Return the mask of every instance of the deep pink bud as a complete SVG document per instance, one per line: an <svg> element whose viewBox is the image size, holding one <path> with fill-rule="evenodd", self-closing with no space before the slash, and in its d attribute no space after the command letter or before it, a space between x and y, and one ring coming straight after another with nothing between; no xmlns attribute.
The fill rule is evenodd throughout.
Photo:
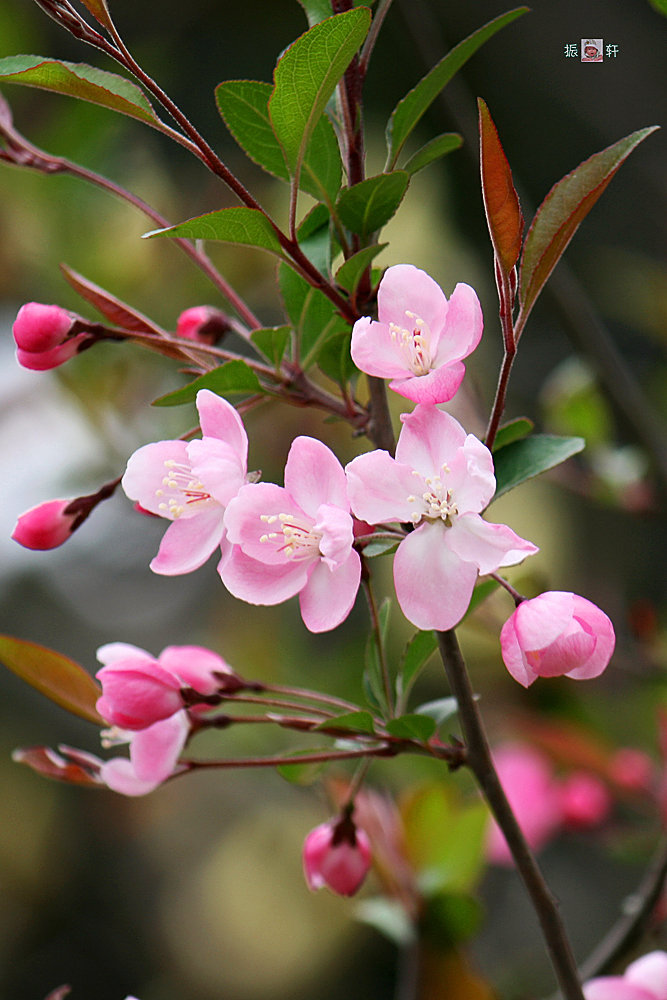
<svg viewBox="0 0 667 1000"><path fill-rule="evenodd" d="M13 334L18 348L24 352L39 353L50 351L63 343L74 322L74 316L59 306L30 302L20 308L13 326Z"/></svg>
<svg viewBox="0 0 667 1000"><path fill-rule="evenodd" d="M46 371L59 366L72 358L79 352L84 341L88 339L85 334L81 333L48 350L40 351L28 351L17 347L16 355L18 363L25 368L36 371Z"/></svg>
<svg viewBox="0 0 667 1000"><path fill-rule="evenodd" d="M594 775L587 772L577 771L567 777L561 787L561 803L564 824L575 829L585 829L595 827L604 821L609 814L611 807L611 798L605 784Z"/></svg>
<svg viewBox="0 0 667 1000"><path fill-rule="evenodd" d="M502 629L500 638L503 661L516 681L527 687L538 677L568 676L575 679L586 679L597 677L606 667L614 651L615 637L612 622L596 605L582 597L568 592L545 592L534 599L522 601Z"/></svg>
<svg viewBox="0 0 667 1000"><path fill-rule="evenodd" d="M96 703L97 711L110 723L129 730L140 730L171 716L183 708L183 701L180 693L181 683L175 676L160 666L157 662L145 656L128 657L124 660L118 660L95 674L102 684L103 693Z"/></svg>
<svg viewBox="0 0 667 1000"><path fill-rule="evenodd" d="M312 890L320 889L326 885L337 894L348 896L355 894L360 887L371 865L371 850L368 838L364 831L356 827L350 817L346 816L337 821L324 823L310 832L305 839L303 851L303 866L307 885Z"/></svg>
<svg viewBox="0 0 667 1000"><path fill-rule="evenodd" d="M230 329L229 321L225 314L210 306L196 306L186 310L178 317L176 332L177 337L212 344L225 332Z"/></svg>
<svg viewBox="0 0 667 1000"><path fill-rule="evenodd" d="M67 540L75 529L75 522L79 516L76 512L65 513L73 501L65 499L49 501L38 505L21 515L18 520L11 537L24 547L35 550L48 550L59 546Z"/></svg>

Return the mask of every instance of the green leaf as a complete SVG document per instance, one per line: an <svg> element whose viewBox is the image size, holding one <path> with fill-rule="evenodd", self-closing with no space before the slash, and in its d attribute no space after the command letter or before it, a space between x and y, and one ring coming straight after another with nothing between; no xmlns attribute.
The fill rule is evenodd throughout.
<svg viewBox="0 0 667 1000"><path fill-rule="evenodd" d="M436 724L433 718L423 714L411 713L390 720L386 725L386 729L392 736L426 742L433 736L436 730Z"/></svg>
<svg viewBox="0 0 667 1000"><path fill-rule="evenodd" d="M487 222L496 260L506 276L511 273L520 255L524 220L513 181L511 170L498 135L497 130L485 102L478 97L480 145L480 161L483 198Z"/></svg>
<svg viewBox="0 0 667 1000"><path fill-rule="evenodd" d="M275 768L279 775L292 784L303 786L311 785L320 775L326 764L325 762L319 762L299 763L298 758L300 754L305 755L319 752L311 747L302 751L293 752L294 762L279 765ZM327 752L330 747L323 747L321 752Z"/></svg>
<svg viewBox="0 0 667 1000"><path fill-rule="evenodd" d="M464 139L457 133L443 133L429 141L410 157L403 167L411 176L438 159L461 147Z"/></svg>
<svg viewBox="0 0 667 1000"><path fill-rule="evenodd" d="M0 82L16 83L75 97L116 111L143 122L161 130L165 128L141 89L129 80L116 74L83 64L77 64L31 55L18 55L0 58Z"/></svg>
<svg viewBox="0 0 667 1000"><path fill-rule="evenodd" d="M332 207L340 190L342 174L342 164L339 145L333 126L326 114L322 114L315 126L311 137L306 147L299 183L301 188L317 199Z"/></svg>
<svg viewBox="0 0 667 1000"><path fill-rule="evenodd" d="M323 274L328 274L331 268L332 250L332 245L330 221L330 212L326 205L319 203L309 212L299 225L297 235L299 245L312 264Z"/></svg>
<svg viewBox="0 0 667 1000"><path fill-rule="evenodd" d="M383 539L371 542L363 546L363 555L367 558L374 558L378 556L394 552L400 543L401 540Z"/></svg>
<svg viewBox="0 0 667 1000"><path fill-rule="evenodd" d="M404 825L409 856L418 871L421 888L430 895L444 891L465 892L474 886L484 863L484 848L486 828L488 821L488 809L484 803L478 801L471 805L465 804L454 787L435 783L424 786L411 796L404 808Z"/></svg>
<svg viewBox="0 0 667 1000"><path fill-rule="evenodd" d="M400 664L397 680L397 689L399 698L405 698L419 673L436 650L438 645L435 631L419 631L412 638L407 645Z"/></svg>
<svg viewBox="0 0 667 1000"><path fill-rule="evenodd" d="M351 378L357 373L357 369L352 360L350 352L350 344L351 338L349 332L342 332L334 334L328 338L317 352L315 358L317 364L323 373L341 386L347 385Z"/></svg>
<svg viewBox="0 0 667 1000"><path fill-rule="evenodd" d="M376 897L369 899L364 899L357 903L354 909L356 919L374 928L399 947L406 947L416 941L416 933L415 928L406 911L405 907L398 902L384 897Z"/></svg>
<svg viewBox="0 0 667 1000"><path fill-rule="evenodd" d="M500 585L495 579L488 579L479 583L475 586L469 606L462 620L463 621L473 613Z"/></svg>
<svg viewBox="0 0 667 1000"><path fill-rule="evenodd" d="M269 113L273 130L282 148L292 176L299 177L307 144L339 80L364 40L370 25L370 11L365 8L358 8L328 18L316 24L294 42L280 58L274 72L274 89L269 102Z"/></svg>
<svg viewBox="0 0 667 1000"><path fill-rule="evenodd" d="M323 729L337 729L354 731L366 734L375 735L375 730L372 715L366 711L358 711L343 714L329 719L312 728L312 732Z"/></svg>
<svg viewBox="0 0 667 1000"><path fill-rule="evenodd" d="M498 498L521 483L542 473L558 465L584 449L586 443L582 437L561 437L553 435L534 435L507 445L494 454L494 466L497 485L493 500Z"/></svg>
<svg viewBox="0 0 667 1000"><path fill-rule="evenodd" d="M421 715L426 715L433 719L438 727L439 726L456 715L458 711L458 704L455 697L446 697L428 702L418 706L417 712Z"/></svg>
<svg viewBox="0 0 667 1000"><path fill-rule="evenodd" d="M525 240L520 269L519 298L521 307L516 326L521 329L545 283L574 235L579 225L604 191L622 164L639 143L656 130L655 126L638 130L589 158L555 184L538 209Z"/></svg>
<svg viewBox="0 0 667 1000"><path fill-rule="evenodd" d="M484 916L481 904L471 896L453 894L446 891L429 897L420 924L421 933L425 941L432 947L451 953L463 942L469 939L478 931Z"/></svg>
<svg viewBox="0 0 667 1000"><path fill-rule="evenodd" d="M441 91L466 61L490 38L498 31L529 10L527 7L520 7L496 18L485 25L460 43L439 61L433 68L398 104L390 116L386 131L386 137L388 152L387 169L393 169L405 142L423 115Z"/></svg>
<svg viewBox="0 0 667 1000"><path fill-rule="evenodd" d="M296 331L298 346L302 366L305 370L314 363L321 345L333 334L348 329L348 325L339 316L333 303L318 289L313 288L309 283L285 264L281 264L279 270L279 284L286 311Z"/></svg>
<svg viewBox="0 0 667 1000"><path fill-rule="evenodd" d="M390 714L385 689L381 658L377 637L373 629L369 634L366 644L365 653L364 686L372 704L376 704L385 715ZM386 597L380 606L378 613L380 637L383 646L385 646L391 608L391 601Z"/></svg>
<svg viewBox="0 0 667 1000"><path fill-rule="evenodd" d="M73 714L98 725L103 725L104 721L95 709L96 702L102 693L101 687L79 664L65 656L41 645L0 634L0 662L52 701Z"/></svg>
<svg viewBox="0 0 667 1000"><path fill-rule="evenodd" d="M342 222L349 230L366 238L387 223L396 212L406 192L410 178L407 171L401 170L368 178L343 191L338 199L337 212Z"/></svg>
<svg viewBox="0 0 667 1000"><path fill-rule="evenodd" d="M310 27L316 24L332 15L331 0L297 0L305 11Z"/></svg>
<svg viewBox="0 0 667 1000"><path fill-rule="evenodd" d="M153 406L174 406L181 405L195 401L198 390L206 388L221 396L229 394L250 394L261 393L263 390L256 373L241 359L230 361L190 382L187 386L167 394L153 401Z"/></svg>
<svg viewBox="0 0 667 1000"><path fill-rule="evenodd" d="M284 256L278 237L268 218L260 210L242 206L237 206L208 213L173 226L148 232L142 236L148 238L163 236L210 240L250 246L269 251L280 257Z"/></svg>
<svg viewBox="0 0 667 1000"><path fill-rule="evenodd" d="M339 269L336 274L336 280L339 286L353 295L363 275L371 261L389 244L383 243L367 247L359 251L348 259Z"/></svg>
<svg viewBox="0 0 667 1000"><path fill-rule="evenodd" d="M528 418L523 417L519 417L504 424L499 428L494 441L493 449L494 453L503 447L515 441L525 437L533 431L534 427L534 422Z"/></svg>
<svg viewBox="0 0 667 1000"><path fill-rule="evenodd" d="M289 341L292 328L286 325L276 327L256 329L250 334L250 340L257 348L277 369L280 365Z"/></svg>

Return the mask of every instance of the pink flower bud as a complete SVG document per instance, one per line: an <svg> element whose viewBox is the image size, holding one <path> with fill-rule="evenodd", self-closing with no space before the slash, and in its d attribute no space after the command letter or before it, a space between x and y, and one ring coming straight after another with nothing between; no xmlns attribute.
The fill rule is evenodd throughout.
<svg viewBox="0 0 667 1000"><path fill-rule="evenodd" d="M313 891L326 886L339 895L350 896L356 893L360 887L371 865L371 850L369 840L363 830L357 828L349 815L337 821L324 823L317 827L308 834L304 842L303 857L304 873L308 887Z"/></svg>
<svg viewBox="0 0 667 1000"><path fill-rule="evenodd" d="M17 347L16 354L17 360L22 367L36 371L46 371L59 366L74 357L82 348L83 342L87 340L86 335L81 333L48 350L32 352Z"/></svg>
<svg viewBox="0 0 667 1000"><path fill-rule="evenodd" d="M630 791L645 791L651 788L654 771L653 763L648 755L639 750L631 748L621 748L611 757L609 772L611 779L619 786Z"/></svg>
<svg viewBox="0 0 667 1000"><path fill-rule="evenodd" d="M225 332L230 329L229 322L225 314L210 306L196 306L186 310L178 317L176 332L176 337L212 344Z"/></svg>
<svg viewBox="0 0 667 1000"><path fill-rule="evenodd" d="M563 818L565 825L575 829L585 829L595 827L604 821L609 814L611 807L611 799L608 791L604 783L594 775L583 771L573 773L566 778L561 787L561 805L563 812Z"/></svg>
<svg viewBox="0 0 667 1000"><path fill-rule="evenodd" d="M510 673L518 682L527 687L539 677L551 677L565 675L575 679L586 679L597 677L607 666L615 647L615 635L611 621L596 605L582 597L568 592L553 591L544 593L533 599L523 601L502 628L500 639L503 659Z"/></svg>
<svg viewBox="0 0 667 1000"><path fill-rule="evenodd" d="M66 499L50 501L37 505L20 516L11 537L24 547L35 550L46 550L58 547L68 539L76 527L75 523L79 515L75 512L68 512L72 501Z"/></svg>
<svg viewBox="0 0 667 1000"><path fill-rule="evenodd" d="M145 656L129 656L101 669L96 675L102 685L103 693L96 703L97 711L110 723L129 730L140 730L171 716L184 707L180 691L181 683L173 674L164 669L154 660Z"/></svg>
<svg viewBox="0 0 667 1000"><path fill-rule="evenodd" d="M63 343L74 322L74 317L68 312L59 306L30 302L20 308L13 326L13 334L17 346L21 351L35 353L49 352Z"/></svg>

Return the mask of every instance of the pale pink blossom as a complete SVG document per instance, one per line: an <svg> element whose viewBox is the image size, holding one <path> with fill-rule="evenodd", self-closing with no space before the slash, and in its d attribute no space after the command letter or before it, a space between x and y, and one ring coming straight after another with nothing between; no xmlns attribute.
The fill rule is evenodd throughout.
<svg viewBox="0 0 667 1000"><path fill-rule="evenodd" d="M465 367L462 362L476 347L481 337L483 326L482 312L477 295L468 284L458 283L449 301L436 282L425 272L411 265L396 265L387 269L378 289L378 321L365 316L355 323L352 334L351 355L358 368L367 374L391 379L390 388L414 402L435 404L450 400L457 391L465 373Z"/></svg>
<svg viewBox="0 0 667 1000"><path fill-rule="evenodd" d="M567 676L578 680L598 677L608 664L615 646L615 636L613 626L607 615L591 602L584 598L569 592L551 591L529 600L522 601L502 628L500 639L503 659L510 674L526 688L539 677Z"/></svg>
<svg viewBox="0 0 667 1000"><path fill-rule="evenodd" d="M519 745L507 745L496 750L493 756L494 764L506 795L527 842L533 850L538 851L557 833L562 821L562 807L560 791L549 761L534 749ZM513 861L504 837L496 823L493 819L488 831L487 846L487 856L494 864L511 865Z"/></svg>
<svg viewBox="0 0 667 1000"><path fill-rule="evenodd" d="M190 721L187 711L182 709L176 713L136 732L111 730L108 736L109 742L118 743L129 742L129 757L115 757L105 761L100 765L99 774L101 781L114 791L129 796L139 796L150 793L172 775L178 773L178 759L190 733Z"/></svg>
<svg viewBox="0 0 667 1000"><path fill-rule="evenodd" d="M157 555L150 564L154 572L165 575L177 575L199 568L223 541L225 532L223 519L226 506L246 481L248 441L242 421L234 407L221 397L208 390L200 390L196 400L203 438L191 441L169 440L152 443L141 448L131 456L121 485L130 499L138 502L144 510L172 521L163 538Z"/></svg>
<svg viewBox="0 0 667 1000"><path fill-rule="evenodd" d="M307 885L312 890L317 890L326 886L339 895L350 896L358 891L371 865L371 852L370 843L364 831L355 826L350 817L346 816L337 821L331 821L320 825L310 832L305 839L303 851L303 866Z"/></svg>
<svg viewBox="0 0 667 1000"><path fill-rule="evenodd" d="M667 1000L667 951L653 951L632 962L627 968L623 976L604 976L593 979L583 985L583 992L586 1000Z"/></svg>
<svg viewBox="0 0 667 1000"><path fill-rule="evenodd" d="M434 406L418 405L412 413L400 416L403 424L394 458L381 449L356 457L346 468L350 501L354 515L372 524L393 521L412 524L414 528L400 544L394 558L394 580L398 601L407 619L421 629L452 629L465 614L478 576L518 562L537 551L537 547L515 534L508 526L486 522L480 515L495 493L492 453L475 437L468 434L453 417Z"/></svg>
<svg viewBox="0 0 667 1000"><path fill-rule="evenodd" d="M79 515L69 511L72 501L68 499L56 499L39 504L22 514L18 519L11 537L24 547L35 550L48 550L58 547L68 540L77 525L75 523Z"/></svg>
<svg viewBox="0 0 667 1000"><path fill-rule="evenodd" d="M25 368L42 371L56 367L68 360L81 350L84 342L89 339L86 333L82 332L71 335L78 318L59 306L30 302L20 308L13 326L13 333L17 348L17 360Z"/></svg>
<svg viewBox="0 0 667 1000"><path fill-rule="evenodd" d="M561 782L560 792L564 826L578 830L593 828L601 824L608 816L611 810L612 800L606 785L596 775L583 771L574 771Z"/></svg>
<svg viewBox="0 0 667 1000"><path fill-rule="evenodd" d="M353 520L350 513L343 468L327 446L311 437L298 437L292 442L285 469L285 488L269 483L250 484L243 487L226 508L225 519L228 541L233 544L230 553L221 560L219 571L224 584L234 596L253 604L275 605L299 593L301 614L306 627L313 632L327 631L339 625L348 615L354 603L360 580L360 557L353 547Z"/></svg>

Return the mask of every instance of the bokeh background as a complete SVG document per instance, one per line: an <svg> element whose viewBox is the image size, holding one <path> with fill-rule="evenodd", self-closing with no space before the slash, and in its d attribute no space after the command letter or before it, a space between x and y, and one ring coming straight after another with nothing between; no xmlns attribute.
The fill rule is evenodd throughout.
<svg viewBox="0 0 667 1000"><path fill-rule="evenodd" d="M0 993L15 1000L40 1000L59 983L72 983L75 999L118 1000L130 992L145 1000L327 1000L344 992L351 1000L394 996L396 953L376 931L353 921L353 906L326 893L309 895L300 872L301 838L330 811L322 789L291 786L273 773L201 773L136 801L49 783L10 762L13 747L63 742L96 751L97 734L4 671L0 699ZM52 374L26 373L14 362L10 323L23 301L56 302L89 315L59 274L61 260L173 330L180 310L204 302L219 305L215 291L167 241L141 241L147 221L125 205L72 179L29 174L0 166L0 406L3 475L0 481L0 631L49 645L95 671L95 649L117 639L158 651L167 644L202 643L216 649L247 676L306 684L358 700L365 631L362 601L341 631L316 638L305 631L294 602L272 610L240 606L224 595L213 562L192 576L168 579L149 573L163 526L137 516L121 495L104 504L64 548L47 554L24 551L8 539L18 513L45 499L89 493L121 472L128 455L146 441L178 435L194 423L194 411L150 408L151 399L182 383L178 371L131 346L101 345ZM665 137L657 132L630 157L576 237L528 327L514 373L508 416L529 415L541 431L584 434L588 452L557 475L527 486L494 505L491 515L540 545L540 555L511 578L526 590L565 589L583 593L606 609L618 627L618 651L606 677L587 686L556 680L519 692L500 663L496 629L512 608L497 596L461 632L494 739L514 737L527 717L577 722L606 747L628 745L646 750L660 767L657 714L665 695L665 523L660 511L667 484L664 427L666 414ZM485 97L499 130L528 219L553 183L586 157L636 129L664 122L666 20L645 0L536 0L531 11L491 40L453 81L419 127L421 141L448 129L464 133L465 147L416 177L399 215L387 228L383 265L407 261L427 269L449 293L458 280L474 284L482 300L487 328L455 410L473 432L483 433L501 353L490 253L478 185L475 96ZM212 89L224 78L270 79L277 54L306 27L297 0L113 2L111 10L130 48L267 206L285 218L286 190L243 160L216 113ZM181 150L150 130L95 107L7 85L17 125L35 144L117 179L175 221L234 203L231 195ZM542 856L582 958L606 929L637 882L659 826L656 810L618 808L604 832L563 837ZM395 0L366 82L370 174L383 168L383 127L395 103L447 49L507 7L494 0L459 5L438 0ZM530 914L512 872L493 870L478 888L486 916L471 962L510 998L550 991L551 981ZM345 462L362 446L315 414L265 412L250 417L251 466L279 478L291 437L300 432L324 436ZM6 0L0 5L0 56L30 52L115 68L58 29L34 3ZM281 321L272 261L257 253L212 245L211 255L267 325ZM446 778L429 764L374 765L370 781L397 794L416 781L455 781L470 795L465 778ZM618 55L592 67L564 55L565 46L587 36L618 46ZM202 748L214 752L278 749L284 737L242 733ZM433 662L419 685L421 701L444 694L443 678ZM411 632L397 611L389 634L397 656Z"/></svg>

